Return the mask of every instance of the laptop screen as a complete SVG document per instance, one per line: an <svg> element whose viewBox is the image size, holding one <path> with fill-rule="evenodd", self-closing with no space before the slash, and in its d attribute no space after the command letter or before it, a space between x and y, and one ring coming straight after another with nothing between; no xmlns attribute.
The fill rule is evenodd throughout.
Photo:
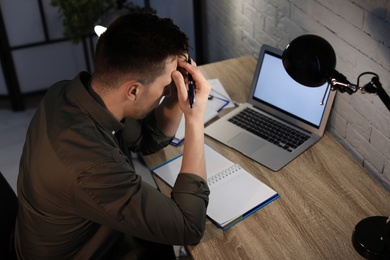
<svg viewBox="0 0 390 260"><path fill-rule="evenodd" d="M265 52L262 61L261 67L255 89L253 93L253 98L258 101L266 104L276 109L284 112L317 128L319 128L326 106L326 105L320 105L327 87L327 83L319 87L313 88L302 85L295 81L288 75L283 66L281 57ZM328 90L323 103L326 104L329 97L330 90Z"/></svg>

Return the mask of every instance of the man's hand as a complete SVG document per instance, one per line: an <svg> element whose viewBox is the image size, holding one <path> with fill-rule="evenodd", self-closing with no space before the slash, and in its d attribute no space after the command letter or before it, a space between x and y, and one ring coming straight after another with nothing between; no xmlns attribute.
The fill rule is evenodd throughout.
<svg viewBox="0 0 390 260"><path fill-rule="evenodd" d="M191 74L195 83L196 90L195 99L196 100L192 110L189 103L188 94L188 87L185 83L183 73L175 70L172 74L173 79L177 88L179 103L181 110L184 112L185 116L198 116L203 113L206 107L209 94L211 89L210 85L203 75L196 66L195 62L189 63L185 61L178 61L178 66L186 71ZM202 114L202 119L204 118Z"/></svg>
<svg viewBox="0 0 390 260"><path fill-rule="evenodd" d="M183 159L181 169L181 173L192 173L197 175L206 180L207 179L205 159L204 156L204 115L211 86L197 67L195 63L190 64L184 61L179 61L178 65L192 75L194 81L196 86L196 97L192 109L190 106L188 96L188 90L183 76L179 71L175 71L171 74L177 88L179 105L185 116L185 136L183 152Z"/></svg>

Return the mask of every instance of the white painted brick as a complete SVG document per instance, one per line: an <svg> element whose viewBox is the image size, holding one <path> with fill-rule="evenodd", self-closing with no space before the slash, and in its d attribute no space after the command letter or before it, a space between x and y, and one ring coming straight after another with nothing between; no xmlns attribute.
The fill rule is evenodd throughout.
<svg viewBox="0 0 390 260"><path fill-rule="evenodd" d="M329 121L329 125L336 130L338 134L345 138L346 134L346 129L348 121L335 111L333 111L330 117Z"/></svg>
<svg viewBox="0 0 390 260"><path fill-rule="evenodd" d="M387 181L387 182L390 186L390 160L388 159L386 159L385 164L385 166L383 172L384 177Z"/></svg>
<svg viewBox="0 0 390 260"><path fill-rule="evenodd" d="M345 93L337 92L337 98L341 100L339 102L337 99L338 102L343 103L349 104L351 103L352 95L350 95L347 93Z"/></svg>
<svg viewBox="0 0 390 260"><path fill-rule="evenodd" d="M388 0L353 0L355 1L351 1L355 4L362 7L363 9L368 10L379 10L376 12L380 12L384 18L386 8L387 6Z"/></svg>
<svg viewBox="0 0 390 260"><path fill-rule="evenodd" d="M385 49L386 47L382 48L381 45L383 45L379 43L377 44L372 44L367 46L363 49L359 50L359 52L355 53L358 55L357 60L359 61L356 67L357 68L361 71L374 71L378 73L376 74L380 74L383 73L382 77L387 76L386 74L390 72L390 66L388 65L388 61L383 63L380 63L378 58L381 56L386 55ZM367 48L371 48L370 52L365 52ZM386 59L388 57L382 57L382 59ZM368 56L368 53L372 54Z"/></svg>
<svg viewBox="0 0 390 260"><path fill-rule="evenodd" d="M337 134L339 133L332 132L332 133L336 140L338 140L345 148L356 160L359 164L363 166L364 157L349 143L347 139L344 138L339 135Z"/></svg>
<svg viewBox="0 0 390 260"><path fill-rule="evenodd" d="M384 135L390 137L390 127L388 127L390 124L390 113L386 106L385 106L383 102L377 95L371 94L372 98L373 105L378 109L378 112L383 118L384 123L381 124L380 128ZM390 95L390 91L388 90L386 90L388 95Z"/></svg>
<svg viewBox="0 0 390 260"><path fill-rule="evenodd" d="M390 180L383 174L377 171L373 165L372 165L367 161L365 161L363 166L373 177L376 180L386 188L389 190L390 190Z"/></svg>
<svg viewBox="0 0 390 260"><path fill-rule="evenodd" d="M255 0L254 5L256 9L261 10L267 10L264 8L268 8L265 6L271 5L275 7L276 9L281 11L288 15L290 7L290 6L293 1L264 1Z"/></svg>
<svg viewBox="0 0 390 260"><path fill-rule="evenodd" d="M374 57L373 58L389 72L390 70L390 47L383 44L379 44L378 52L376 56ZM388 37L390 37L390 33L389 31ZM390 23L389 26L390 28ZM389 42L388 44L390 44Z"/></svg>
<svg viewBox="0 0 390 260"><path fill-rule="evenodd" d="M364 31L368 33L375 40L379 42L382 42L388 40L388 38L390 31L390 23L379 16L375 12L367 11L366 10L365 17L365 18L363 27Z"/></svg>
<svg viewBox="0 0 390 260"><path fill-rule="evenodd" d="M378 129L374 128L373 129L370 140L371 144L384 155L387 160L390 160L390 138L387 137L382 134Z"/></svg>
<svg viewBox="0 0 390 260"><path fill-rule="evenodd" d="M284 49L288 44L289 43L298 36L301 35L308 33L305 31L293 21L289 18L286 16L282 16L284 17L281 17L277 24L277 28L274 32L279 36L274 38L276 39L278 43L278 44L274 46L277 47L281 49Z"/></svg>
<svg viewBox="0 0 390 260"><path fill-rule="evenodd" d="M259 29L255 29L255 39L258 43L259 44L258 47L257 55L255 55L256 59L258 57L258 53L262 44L267 44L272 46L276 46L276 41L269 35L263 30Z"/></svg>
<svg viewBox="0 0 390 260"><path fill-rule="evenodd" d="M347 94L338 92L337 91L336 96L332 109L337 112L337 113L348 121L349 115L348 111L352 111L352 108L349 102L345 97L351 97Z"/></svg>
<svg viewBox="0 0 390 260"><path fill-rule="evenodd" d="M238 11L238 13L242 13L243 11L243 5L245 4L249 5L253 5L253 0L242 0L238 1L224 1L230 5L232 9L236 10L236 14Z"/></svg>
<svg viewBox="0 0 390 260"><path fill-rule="evenodd" d="M239 26L247 33L253 37L254 35L255 26L257 18L257 16L256 9L255 9L251 6L245 5L244 8L244 13L238 19Z"/></svg>
<svg viewBox="0 0 390 260"><path fill-rule="evenodd" d="M389 111L385 111L386 113L385 115L382 111L376 110L374 114L370 116L369 121L384 134L384 136L390 137L390 124Z"/></svg>
<svg viewBox="0 0 390 260"><path fill-rule="evenodd" d="M275 24L276 24L278 20L278 13L279 9L278 9L273 5L271 3L268 3L264 4L262 12L264 13L265 17L267 17L274 22L272 23ZM288 16L289 14L287 13L284 15ZM283 13L282 10L281 12Z"/></svg>
<svg viewBox="0 0 390 260"><path fill-rule="evenodd" d="M367 144L367 145L362 147L362 151L361 153L364 158L365 158L365 162L369 162L370 164L374 166L377 172L380 173L382 172L384 167L385 159L382 153L376 149L375 148L374 146Z"/></svg>
<svg viewBox="0 0 390 260"><path fill-rule="evenodd" d="M350 1L341 0L319 0L321 1L316 1L320 4L325 6L333 12L344 19L345 20L353 24L358 27L362 28L363 24L364 13L364 9Z"/></svg>
<svg viewBox="0 0 390 260"><path fill-rule="evenodd" d="M377 113L376 112L376 109L369 100L367 100L366 96L363 95L359 93L357 93L352 96L351 101L351 105L356 112L359 116L359 119L354 119L355 115L351 113L349 118L348 121L352 123L357 130L368 140L371 130L371 125L377 121L373 118L373 114Z"/></svg>
<svg viewBox="0 0 390 260"><path fill-rule="evenodd" d="M387 115L382 112L383 111L378 110L376 106L372 103L367 101L366 97L373 98L377 98L377 96L365 96L370 94L363 94L357 93L353 96L351 104L362 117L366 118L367 124L371 124L382 132L386 136L388 137L390 133L390 126L389 111L387 111Z"/></svg>
<svg viewBox="0 0 390 260"><path fill-rule="evenodd" d="M371 132L371 126L363 116L361 113L360 114L354 105L350 106L346 104L345 105L342 110L342 111L339 110L340 112L347 121L350 126L351 127L361 135L365 140L369 140L369 139Z"/></svg>
<svg viewBox="0 0 390 260"><path fill-rule="evenodd" d="M257 10L255 9L256 10L254 24L255 31L264 31L265 17L265 15Z"/></svg>
<svg viewBox="0 0 390 260"><path fill-rule="evenodd" d="M359 132L349 125L348 124L347 131L347 140L365 160L367 160L374 166L376 170L381 172L384 166L384 156L376 149L362 136L361 136Z"/></svg>
<svg viewBox="0 0 390 260"><path fill-rule="evenodd" d="M308 6L308 1L306 0L290 0L291 4L295 6L300 8L302 10L306 10L307 4ZM275 1L278 2L280 1Z"/></svg>
<svg viewBox="0 0 390 260"><path fill-rule="evenodd" d="M369 35L360 31L359 29L353 26L352 26L347 25L344 29L344 33L340 34L339 33L340 38L344 40L346 42L358 52L355 53L364 53L365 56L371 57L375 57L379 47L379 43L376 41Z"/></svg>
<svg viewBox="0 0 390 260"><path fill-rule="evenodd" d="M282 38L281 39L281 34L280 32L284 29L278 28L276 26L275 21L274 21L268 17L265 17L265 22L264 31L274 39L278 42L280 42Z"/></svg>
<svg viewBox="0 0 390 260"><path fill-rule="evenodd" d="M356 76L355 68L359 62L358 59L359 54L356 49L353 48L347 43L338 37L334 35L334 36L327 39L328 41L332 46L336 54L337 59L336 64L336 70L338 71L347 77L350 81L355 81ZM352 76L354 79L352 80Z"/></svg>
<svg viewBox="0 0 390 260"><path fill-rule="evenodd" d="M349 22L347 22L341 17L335 14L331 9L327 8L315 1L308 1L306 6L305 8L308 15L309 16L314 20L318 22L322 25L330 29L336 33L337 34L341 33L344 29L348 26Z"/></svg>
<svg viewBox="0 0 390 260"><path fill-rule="evenodd" d="M258 52L261 46L261 44L250 35L249 35L244 32L243 32L242 36L242 40L245 44L246 47L243 47L239 49L241 55L239 56L247 55L249 50L249 53L253 55L253 54Z"/></svg>
<svg viewBox="0 0 390 260"><path fill-rule="evenodd" d="M357 152L358 152L361 154L362 147L366 144L366 139L361 136L350 124L347 124L346 136L346 140L351 144L351 146L355 148Z"/></svg>
<svg viewBox="0 0 390 260"><path fill-rule="evenodd" d="M305 31L314 32L316 32L318 28L320 25L309 16L303 10L298 7L294 5L291 5L291 19L300 27L305 29Z"/></svg>
<svg viewBox="0 0 390 260"><path fill-rule="evenodd" d="M337 111L340 115L348 121L350 121L349 117L358 117L360 116L350 103L346 102L343 102L342 97L349 95L347 94L338 92L336 98L333 109Z"/></svg>

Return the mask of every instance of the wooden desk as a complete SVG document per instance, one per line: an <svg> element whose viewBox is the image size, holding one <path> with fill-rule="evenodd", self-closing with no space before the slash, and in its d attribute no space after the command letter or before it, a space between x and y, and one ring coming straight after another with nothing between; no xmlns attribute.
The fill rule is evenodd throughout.
<svg viewBox="0 0 390 260"><path fill-rule="evenodd" d="M206 136L206 143L234 162L240 163L244 168L256 177L277 191L281 197L225 232L220 230L208 220L204 237L198 245L188 247L194 259L311 259L362 259L354 249L351 240L352 233L355 225L365 217L377 215L388 216L390 212L390 193L386 190L363 169L355 160L330 134L326 133L323 139L284 168L278 172L273 172L227 147L213 140ZM201 66L201 70L208 79L219 78L233 100L240 102L245 102L249 93L252 77L255 69L256 61L252 56L238 58ZM170 146L159 152L145 158L150 167L154 167L178 154L182 151L182 147L176 148ZM163 187L163 183L159 181L158 186ZM169 189L162 192L169 194Z"/></svg>

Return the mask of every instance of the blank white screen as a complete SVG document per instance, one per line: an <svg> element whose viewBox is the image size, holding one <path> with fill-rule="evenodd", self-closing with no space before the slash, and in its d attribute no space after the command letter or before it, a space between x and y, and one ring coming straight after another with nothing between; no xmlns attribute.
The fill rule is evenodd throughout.
<svg viewBox="0 0 390 260"><path fill-rule="evenodd" d="M325 105L320 105L327 86L327 83L319 87L314 88L305 86L300 84L291 78L285 70L283 66L281 58L265 53L264 56L255 91L254 92L254 97L273 106L308 122L318 127L321 121L325 109ZM325 104L329 94L329 89L324 102Z"/></svg>

